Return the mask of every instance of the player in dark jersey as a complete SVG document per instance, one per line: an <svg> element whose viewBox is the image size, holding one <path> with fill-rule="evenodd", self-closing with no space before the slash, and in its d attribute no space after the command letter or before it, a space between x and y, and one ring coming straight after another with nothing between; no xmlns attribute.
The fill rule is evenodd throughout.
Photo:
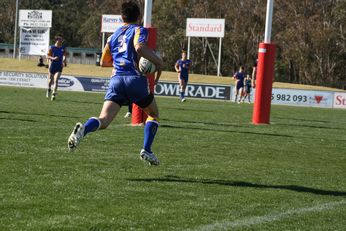
<svg viewBox="0 0 346 231"><path fill-rule="evenodd" d="M256 80L257 68L258 60L257 58L253 65L252 74L252 88L255 88L256 86Z"/></svg>
<svg viewBox="0 0 346 231"><path fill-rule="evenodd" d="M151 165L158 165L159 161L153 153L151 147L159 125L159 114L157 105L153 95L149 90L147 78L140 73L138 69L138 65L139 57L141 56L149 60L155 64L157 69L156 82L160 76L163 63L162 59L155 54L146 44L148 37L148 33L146 29L136 24L139 20L140 10L136 3L130 1L122 4L121 14L124 24L118 27L114 33L109 38L103 52L100 63L102 67L113 66L113 75L110 80L104 103L99 117L91 117L85 124L77 123L74 128L68 140L68 146L70 150L74 150L84 136L99 129L105 129L112 121L116 116L122 105L126 105L130 103L135 103L140 107L149 115L144 128L144 141L143 148L140 152L140 159L147 161Z"/></svg>
<svg viewBox="0 0 346 231"><path fill-rule="evenodd" d="M62 44L63 39L59 36L55 36L55 44L51 46L50 47L47 56L49 68L48 79L48 88L46 94L47 99L51 96L51 101L55 100L57 92L58 86L58 81L61 75L63 68L64 63L66 63L66 50L64 46ZM51 88L53 84L54 88L53 86L53 93L51 89Z"/></svg>
<svg viewBox="0 0 346 231"><path fill-rule="evenodd" d="M248 98L248 103L251 103L250 93L251 93L252 84L252 80L249 74L247 74L245 79L244 80L244 94L243 101L244 103L247 96Z"/></svg>
<svg viewBox="0 0 346 231"><path fill-rule="evenodd" d="M240 70L234 74L233 77L235 80L235 102L240 103L242 98L243 93L244 81L246 75L244 66L242 66L238 69ZM238 95L239 94L240 94L239 99L239 101L237 101Z"/></svg>
<svg viewBox="0 0 346 231"><path fill-rule="evenodd" d="M189 72L192 65L192 61L188 59L187 60L187 55L185 50L183 50L182 53L182 58L178 60L177 61L175 65L175 71L179 73L178 76L179 83L180 89L179 87L180 93L180 98L181 102L185 102L186 101L185 96L185 92L189 77Z"/></svg>

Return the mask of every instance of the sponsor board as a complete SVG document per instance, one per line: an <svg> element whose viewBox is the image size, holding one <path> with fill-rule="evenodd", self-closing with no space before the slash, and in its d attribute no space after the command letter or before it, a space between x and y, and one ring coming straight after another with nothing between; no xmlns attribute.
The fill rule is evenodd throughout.
<svg viewBox="0 0 346 231"><path fill-rule="evenodd" d="M49 39L50 33L48 28L20 28L20 54L23 55L46 55L48 51L49 43Z"/></svg>
<svg viewBox="0 0 346 231"><path fill-rule="evenodd" d="M220 100L229 100L230 98L230 94L231 90L230 86L223 86L209 85L193 84L189 84L186 89L185 95L188 97L195 98L213 99ZM179 96L179 84L177 83L165 82L159 82L155 87L155 95L164 96Z"/></svg>
<svg viewBox="0 0 346 231"><path fill-rule="evenodd" d="M346 93L336 92L334 94L334 102L333 107L335 108L339 108L346 109Z"/></svg>
<svg viewBox="0 0 346 231"><path fill-rule="evenodd" d="M25 87L30 87L47 88L47 74L33 73L10 72L8 71L0 71L0 85L12 86Z"/></svg>
<svg viewBox="0 0 346 231"><path fill-rule="evenodd" d="M222 38L224 37L225 29L225 19L220 19L200 18L187 18L186 25L186 36L189 37L217 37Z"/></svg>
<svg viewBox="0 0 346 231"><path fill-rule="evenodd" d="M330 108L341 108L346 109L346 93L342 92L316 91L291 89L272 88L272 104L285 105ZM99 78L62 75L58 82L60 90L77 91L102 92L106 92L108 88L109 78ZM47 88L47 74L18 72L4 71L0 71L0 85L24 87ZM226 100L234 99L234 87L232 86L198 84L188 84L186 91L186 97L205 99ZM178 83L166 82L159 82L155 87L155 94L159 96L170 96L179 97L179 87ZM255 88L251 93L251 99L252 103L255 95Z"/></svg>
<svg viewBox="0 0 346 231"><path fill-rule="evenodd" d="M299 90L295 89L287 89L273 88L272 93L271 100L272 98L272 104L288 105L303 106L319 107L326 108L332 108L333 106L333 98L334 92L322 91Z"/></svg>
<svg viewBox="0 0 346 231"><path fill-rule="evenodd" d="M101 22L101 32L104 33L113 33L116 29L117 27L123 23L123 21L121 17L121 15L102 15Z"/></svg>
<svg viewBox="0 0 346 231"><path fill-rule="evenodd" d="M18 23L19 27L36 28L50 28L52 25L52 11L50 10L19 10L19 18Z"/></svg>
<svg viewBox="0 0 346 231"><path fill-rule="evenodd" d="M24 87L47 88L47 74L37 73L10 72L8 71L0 71L0 85L13 86ZM58 85L61 90L84 91L83 85L78 79L78 77L68 76L62 75L58 81Z"/></svg>

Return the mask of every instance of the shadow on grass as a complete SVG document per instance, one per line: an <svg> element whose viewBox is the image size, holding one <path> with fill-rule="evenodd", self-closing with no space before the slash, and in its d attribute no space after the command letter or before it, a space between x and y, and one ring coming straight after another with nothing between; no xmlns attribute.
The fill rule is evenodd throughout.
<svg viewBox="0 0 346 231"><path fill-rule="evenodd" d="M66 99L60 98L59 101L60 102L74 103L81 104L87 104L102 105L103 103L103 99L100 99L100 101L96 102L89 101L77 100Z"/></svg>
<svg viewBox="0 0 346 231"><path fill-rule="evenodd" d="M265 133L254 132L242 131L228 130L224 130L217 128L210 128L196 127L192 127L180 126L174 125L162 124L159 126L163 128L182 129L193 130L197 130L201 131L202 130L206 131L223 132L232 133L245 134L258 135L271 136L289 138L293 138L297 136L294 136L281 134ZM231 126L233 126L232 124Z"/></svg>
<svg viewBox="0 0 346 231"><path fill-rule="evenodd" d="M59 117L66 118L75 118L79 119L81 117L74 116L58 115L49 114L43 113L24 112L12 111L8 111L0 110L0 115L1 113L3 114L7 114L24 115L40 116L49 117L56 117L61 118ZM17 119L15 120L19 120L21 119Z"/></svg>
<svg viewBox="0 0 346 231"><path fill-rule="evenodd" d="M244 127L244 126L237 124L227 123L221 122L217 122L199 121L179 120L175 120L171 119L163 118L164 121L167 122L165 121L176 123L187 123L201 125L201 124L204 125L219 126L221 126L226 127L224 126L233 127Z"/></svg>
<svg viewBox="0 0 346 231"><path fill-rule="evenodd" d="M276 126L286 126L290 127L293 126L291 127L307 128L325 129L340 130L345 130L344 128L340 127L332 127L316 125L312 125L298 124L291 124L279 123L275 123Z"/></svg>
<svg viewBox="0 0 346 231"><path fill-rule="evenodd" d="M262 189L280 189L293 191L303 193L309 193L318 195L331 196L346 196L346 192L340 191L334 191L321 189L317 189L308 187L293 185L270 185L253 183L241 181L228 181L224 180L202 179L187 178L175 176L166 176L161 178L152 178L132 179L128 179L129 181L140 182L154 182L183 183L203 184L214 185L228 186L235 187L255 188Z"/></svg>
<svg viewBox="0 0 346 231"><path fill-rule="evenodd" d="M0 118L0 120L11 120L25 122L37 122L39 121L29 119L25 119L11 118Z"/></svg>

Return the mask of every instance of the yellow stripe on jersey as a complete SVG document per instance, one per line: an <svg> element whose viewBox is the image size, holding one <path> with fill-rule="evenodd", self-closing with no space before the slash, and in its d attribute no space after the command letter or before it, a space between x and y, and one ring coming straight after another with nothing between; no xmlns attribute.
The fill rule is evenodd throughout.
<svg viewBox="0 0 346 231"><path fill-rule="evenodd" d="M140 29L138 26L135 30L135 34L134 38L133 42L134 40L134 45L135 47L138 43L140 34Z"/></svg>
<svg viewBox="0 0 346 231"><path fill-rule="evenodd" d="M112 63L113 65L113 60L110 48L109 47L108 43L107 43L102 53L101 59L100 62L102 66L109 66L109 67L113 66Z"/></svg>

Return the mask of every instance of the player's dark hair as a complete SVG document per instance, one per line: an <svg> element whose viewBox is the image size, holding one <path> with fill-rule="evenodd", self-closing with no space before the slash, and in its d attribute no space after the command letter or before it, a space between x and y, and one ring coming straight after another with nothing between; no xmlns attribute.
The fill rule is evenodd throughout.
<svg viewBox="0 0 346 231"><path fill-rule="evenodd" d="M121 13L123 21L126 23L130 23L137 22L139 18L140 14L140 10L138 4L133 1L127 1L123 3L122 4L121 9Z"/></svg>

